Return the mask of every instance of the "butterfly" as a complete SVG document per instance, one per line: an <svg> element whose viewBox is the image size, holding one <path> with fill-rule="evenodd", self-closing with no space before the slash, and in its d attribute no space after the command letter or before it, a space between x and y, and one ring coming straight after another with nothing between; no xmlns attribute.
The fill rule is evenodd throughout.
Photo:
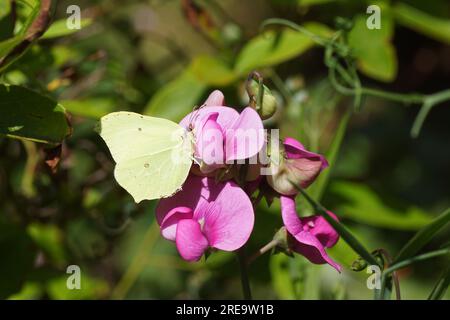
<svg viewBox="0 0 450 320"><path fill-rule="evenodd" d="M166 119L142 115L137 113L120 111L107 114L101 118L96 130L105 142L116 164L114 171L114 176L119 185L123 187L134 199L137 204L143 200L150 200L168 197L179 191L188 176L194 157L194 134L191 126L187 129L174 122Z"/></svg>

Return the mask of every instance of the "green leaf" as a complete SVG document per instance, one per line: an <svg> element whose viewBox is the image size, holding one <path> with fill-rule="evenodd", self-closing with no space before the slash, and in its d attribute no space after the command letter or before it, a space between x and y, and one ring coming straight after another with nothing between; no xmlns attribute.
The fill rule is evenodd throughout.
<svg viewBox="0 0 450 320"><path fill-rule="evenodd" d="M12 138L26 139L38 142L53 144L59 144L69 134L71 129L66 118L65 110L62 106L52 99L30 90L23 87L16 86L0 85L0 135L5 135Z"/></svg>
<svg viewBox="0 0 450 320"><path fill-rule="evenodd" d="M4 1L0 0L0 41L7 39L13 35L14 27L14 21L12 13L11 15L11 10L10 1Z"/></svg>
<svg viewBox="0 0 450 320"><path fill-rule="evenodd" d="M70 274L65 275L51 280L48 282L46 287L48 294L51 299L62 300L73 300L96 299L101 299L106 297L109 292L109 286L107 282L101 279L91 277L85 273L81 267L80 278L80 289L71 290L67 288L67 280Z"/></svg>
<svg viewBox="0 0 450 320"><path fill-rule="evenodd" d="M25 283L20 291L8 297L8 300L36 300L40 298L42 294L42 289L40 284L38 283L32 282L29 282Z"/></svg>
<svg viewBox="0 0 450 320"><path fill-rule="evenodd" d="M75 115L96 119L98 119L103 116L115 110L116 104L113 99L105 98L85 98L87 99L69 100L62 100L61 103L69 112Z"/></svg>
<svg viewBox="0 0 450 320"><path fill-rule="evenodd" d="M270 66L279 64L300 55L315 45L315 43L312 39L301 33L289 28L278 31L271 30L257 36L248 42L248 43L241 51L237 59L235 67L235 71L241 74L245 74L257 68ZM331 33L330 29L324 25L316 23L309 23L304 25L310 31L320 35L327 35Z"/></svg>
<svg viewBox="0 0 450 320"><path fill-rule="evenodd" d="M435 235L450 222L450 208L449 208L425 227L415 234L415 236L409 240L407 244L402 248L397 256L394 260L394 263L401 261L410 257L415 254L429 242L430 242Z"/></svg>
<svg viewBox="0 0 450 320"><path fill-rule="evenodd" d="M22 22L21 20L17 21L17 22L20 27L18 34L23 35L25 35L27 31L32 24L34 20L35 20L39 13L41 5L41 0L28 0L26 4L27 5L19 6L20 11L20 15L24 16L26 17L24 21Z"/></svg>
<svg viewBox="0 0 450 320"><path fill-rule="evenodd" d="M356 16L353 29L349 32L348 39L349 45L351 46L353 55L356 57L359 70L368 76L377 80L387 82L393 81L397 74L397 59L395 49L391 42L393 36L394 28L393 20L388 9L384 9L381 15L381 29L368 29L366 25L367 15L360 15Z"/></svg>
<svg viewBox="0 0 450 320"><path fill-rule="evenodd" d="M19 292L29 272L32 270L36 252L32 241L25 231L13 225L5 224L0 222L0 253L1 257L0 270L0 299L4 299L14 293Z"/></svg>
<svg viewBox="0 0 450 320"><path fill-rule="evenodd" d="M429 296L428 299L431 300L437 300L442 299L442 298L445 294L450 284L450 266L447 266L442 275L439 279Z"/></svg>
<svg viewBox="0 0 450 320"><path fill-rule="evenodd" d="M17 33L16 37L9 39L15 43L13 47L9 47L9 50L5 53L0 55L0 59L3 59L0 69L0 73L7 69L12 64L22 57L29 49L38 37L42 35L40 31L38 34L37 30L32 30L32 33L28 32L33 23L39 16L41 7L41 0L28 0L24 6L18 6L18 16L26 15L26 19L22 22L19 18L16 22L16 28L20 30ZM45 19L41 19L40 22L44 23L43 28L49 20ZM34 35L31 40L30 35ZM18 50L11 50L15 48Z"/></svg>
<svg viewBox="0 0 450 320"><path fill-rule="evenodd" d="M87 27L88 26L92 23L92 19L88 18L84 19L81 19L80 24L81 28L79 29L69 29L67 26L67 19L62 19L58 20L51 24L47 31L44 34L41 38L42 39L50 39L69 35L79 31L83 28Z"/></svg>
<svg viewBox="0 0 450 320"><path fill-rule="evenodd" d="M47 225L39 223L33 223L27 226L27 232L33 240L46 254L57 266L63 266L66 261L66 254L64 245L63 240L63 235L61 230L55 225Z"/></svg>
<svg viewBox="0 0 450 320"><path fill-rule="evenodd" d="M450 252L450 248L448 247L446 248L437 250L429 252L409 258L404 259L399 262L395 262L388 267L390 268L385 269L384 272L386 274L390 274L395 271L406 267L417 262L418 262L438 257L442 256L446 256L449 257Z"/></svg>
<svg viewBox="0 0 450 320"><path fill-rule="evenodd" d="M450 20L438 18L417 9L402 2L398 2L393 8L393 11L396 21L400 24L417 32L448 44L450 44Z"/></svg>
<svg viewBox="0 0 450 320"><path fill-rule="evenodd" d="M210 56L200 56L193 61L191 67L192 72L197 78L201 82L208 85L215 86L224 86L228 85L234 81L238 76L231 68L227 66L224 62L217 58Z"/></svg>
<svg viewBox="0 0 450 320"><path fill-rule="evenodd" d="M326 4L331 2L335 2L338 0L296 0L297 3L301 6L305 7L319 5Z"/></svg>
<svg viewBox="0 0 450 320"><path fill-rule="evenodd" d="M374 226L391 229L402 230L416 230L424 226L432 220L430 216L417 207L398 204L394 207L388 205L372 190L367 186L363 184L341 181L337 182L333 182L330 187L330 192L341 199L337 209L346 217L358 222Z"/></svg>
<svg viewBox="0 0 450 320"><path fill-rule="evenodd" d="M9 14L10 8L10 1L6 0L0 0L0 18L1 18Z"/></svg>
<svg viewBox="0 0 450 320"><path fill-rule="evenodd" d="M153 116L166 118L175 121L179 121L187 114L192 111L193 108L201 102L199 100L206 89L206 85L200 81L197 78L190 69L187 69L178 77L163 87L155 93L145 109L144 114Z"/></svg>
<svg viewBox="0 0 450 320"><path fill-rule="evenodd" d="M0 59L7 55L13 48L23 40L23 37L19 35L14 37L0 42Z"/></svg>

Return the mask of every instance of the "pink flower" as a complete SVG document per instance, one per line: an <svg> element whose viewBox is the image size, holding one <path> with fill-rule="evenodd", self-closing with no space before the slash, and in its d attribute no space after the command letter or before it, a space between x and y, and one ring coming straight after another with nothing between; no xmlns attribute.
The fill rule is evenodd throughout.
<svg viewBox="0 0 450 320"><path fill-rule="evenodd" d="M243 160L256 156L263 147L264 143L264 134L262 121L256 111L249 107L245 108L241 113L232 108L220 105L224 102L223 95L220 91L214 91L205 102L204 107L194 111L186 116L179 124L188 129L192 127L195 138L195 152L194 156L199 160L202 173L207 174L219 168L225 167L228 164L232 163L236 160Z"/></svg>
<svg viewBox="0 0 450 320"><path fill-rule="evenodd" d="M156 210L156 215L163 237L176 243L177 248L182 258L188 261L198 261L206 250L210 247L226 251L233 251L238 249L246 243L251 233L254 223L254 214L251 201L244 191L231 181L224 183L216 183L213 178L201 177L191 175L185 183L182 190L170 198L161 199Z"/></svg>
<svg viewBox="0 0 450 320"><path fill-rule="evenodd" d="M223 93L219 90L214 90L208 97L204 104L205 108L207 106L224 106L225 101Z"/></svg>
<svg viewBox="0 0 450 320"><path fill-rule="evenodd" d="M303 188L307 187L314 181L321 171L327 167L328 163L323 156L306 150L302 144L295 139L287 137L283 142L284 150L283 156L279 164L271 164L271 174L267 178L268 182L273 189L282 195L293 195L298 192L291 182Z"/></svg>
<svg viewBox="0 0 450 320"><path fill-rule="evenodd" d="M322 264L327 263L340 272L342 267L332 260L324 249L333 247L339 239L339 235L323 217L319 216L313 216L301 218L297 215L294 197L284 196L280 197L283 222L288 232L291 236L289 245L292 250L304 256L313 263L318 264ZM334 219L339 220L332 212L327 211Z"/></svg>

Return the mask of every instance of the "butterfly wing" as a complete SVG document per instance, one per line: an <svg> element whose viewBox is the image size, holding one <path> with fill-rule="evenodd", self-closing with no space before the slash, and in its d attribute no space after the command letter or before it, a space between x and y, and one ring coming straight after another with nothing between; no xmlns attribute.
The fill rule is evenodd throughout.
<svg viewBox="0 0 450 320"><path fill-rule="evenodd" d="M176 192L182 185L186 179L192 163L192 134L174 122L164 119L145 116L130 112L113 112L101 118L98 130L101 136L106 143L116 164L114 175L118 183L131 194L136 202L161 198L169 196Z"/></svg>

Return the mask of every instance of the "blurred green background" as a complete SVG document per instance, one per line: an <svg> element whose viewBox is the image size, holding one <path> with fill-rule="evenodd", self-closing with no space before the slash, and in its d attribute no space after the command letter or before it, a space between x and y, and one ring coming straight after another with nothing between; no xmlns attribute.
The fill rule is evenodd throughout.
<svg viewBox="0 0 450 320"><path fill-rule="evenodd" d="M49 148L34 142L0 137L0 299L137 299L160 298L215 299L242 298L238 266L234 253L219 252L197 263L186 263L178 256L174 244L163 240L154 221L154 202L136 203L113 179L113 163L105 144L92 129L99 117L113 111L126 110L179 120L195 106L201 104L212 90L219 89L225 93L227 106L243 106L249 101L243 88L249 71L258 70L278 100L279 107L275 117L267 121L267 127L281 128L281 134L296 137L310 149L331 156L330 177L319 199L371 249L384 248L394 256L412 235L450 205L450 106L448 102L432 109L418 138L410 138L410 129L420 106L407 106L381 99L364 97L361 111L353 114L347 126L345 118L354 101L337 93L329 82L322 49L307 37L290 29L263 32L260 27L265 19L279 17L298 23L324 36L335 30L337 16L353 21L354 25L348 36L364 85L391 91L433 93L450 87L450 3L446 0L421 1L237 0L183 1L178 0L142 1L58 1L53 25L46 34L15 62L0 72L0 83L20 85L50 97L64 106L70 115L72 134L63 142L61 159L54 173L45 161ZM253 297L263 299L371 299L374 293L366 287L367 272L352 272L350 265L358 256L342 240L329 253L344 267L341 275L328 266L313 265L301 256L290 258L281 254L262 256L249 268ZM400 271L400 277L403 299L423 299L427 297L444 268L448 268L448 259L441 258L418 263ZM271 240L275 231L282 225L278 200L269 208L263 203L256 213L256 224L247 251L252 252ZM0 54L12 33L9 0L0 0ZM65 28L66 8L74 3L82 9L83 29L77 32ZM368 30L365 25L367 5L376 3L381 6L382 27L380 31ZM16 25L24 25L39 0L17 1ZM67 290L67 265L80 265L82 290ZM432 250L449 241L449 228L445 228L425 249ZM6 102L0 99L0 115L5 115ZM345 131L340 147L335 138Z"/></svg>

